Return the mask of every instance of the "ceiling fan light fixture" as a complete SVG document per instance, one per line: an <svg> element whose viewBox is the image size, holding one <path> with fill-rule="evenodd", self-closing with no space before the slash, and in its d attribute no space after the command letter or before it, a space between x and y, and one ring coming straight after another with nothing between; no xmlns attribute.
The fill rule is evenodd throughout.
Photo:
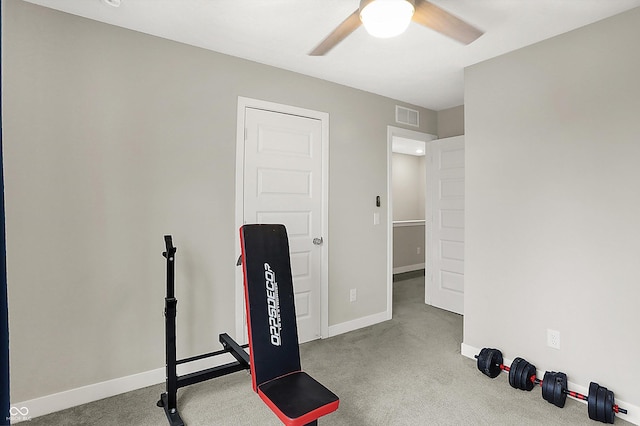
<svg viewBox="0 0 640 426"><path fill-rule="evenodd" d="M406 30L410 23L415 10L413 1L409 0L361 0L360 9L360 18L365 28L370 35L381 38L388 38L396 36L402 33Z"/></svg>
<svg viewBox="0 0 640 426"><path fill-rule="evenodd" d="M120 7L121 3L121 0L102 0L104 4L116 8Z"/></svg>

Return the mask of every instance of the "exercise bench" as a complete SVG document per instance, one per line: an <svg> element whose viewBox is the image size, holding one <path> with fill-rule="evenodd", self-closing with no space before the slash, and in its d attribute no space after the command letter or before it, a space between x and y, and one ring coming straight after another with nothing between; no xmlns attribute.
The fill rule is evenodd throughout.
<svg viewBox="0 0 640 426"><path fill-rule="evenodd" d="M162 253L166 260L165 336L166 372L166 392L162 393L156 405L163 408L171 426L185 426L177 407L177 392L179 388L243 370L250 370L253 389L286 426L317 425L317 418L337 410L339 402L338 397L307 374L301 371L296 319L287 234L283 225L245 225L240 230L245 296L249 341L249 345L239 345L226 333L219 334L219 340L224 349L179 360L176 355L176 332L177 300L175 296L175 262L176 252L171 235L164 235L166 250ZM179 376L177 372L177 366L199 360L229 353L235 358L234 362ZM244 350L250 347L250 355Z"/></svg>
<svg viewBox="0 0 640 426"><path fill-rule="evenodd" d="M261 225L245 225L240 228L240 235L250 354L250 365L253 389L284 424L290 426L317 425L317 419L336 410L340 400L335 394L301 370L300 357L288 239L284 225Z"/></svg>

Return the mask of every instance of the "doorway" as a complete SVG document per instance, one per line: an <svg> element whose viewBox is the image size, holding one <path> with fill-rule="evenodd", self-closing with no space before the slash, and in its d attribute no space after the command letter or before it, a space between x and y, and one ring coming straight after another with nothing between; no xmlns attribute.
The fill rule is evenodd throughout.
<svg viewBox="0 0 640 426"><path fill-rule="evenodd" d="M392 313L393 291L393 273L402 273L425 269L426 243L426 197L427 193L426 178L426 154L428 150L428 143L437 137L433 135L392 126L388 126L388 190L387 199L390 200L388 204L388 266L387 289L388 311ZM395 161L396 169L392 166Z"/></svg>
<svg viewBox="0 0 640 426"><path fill-rule="evenodd" d="M292 274L293 275L298 335L301 343L328 335L328 226L327 213L328 177L328 114L247 98L238 98L238 115L236 177L236 228L247 223L281 223L286 226L289 239ZM246 315L244 307L243 286L241 268L236 268L236 338L246 342ZM240 253L239 242L236 238L236 251Z"/></svg>
<svg viewBox="0 0 640 426"><path fill-rule="evenodd" d="M392 174L391 178L393 195L392 203L393 211L393 275L425 270L425 212L427 191L426 186L426 142L406 138L394 137L392 148Z"/></svg>
<svg viewBox="0 0 640 426"><path fill-rule="evenodd" d="M392 164L394 140L403 138L425 143L425 166L426 172L422 178L425 180L424 216L425 250L425 303L440 308L463 315L464 307L464 164L465 153L464 136L438 139L433 135L388 126L388 199L393 200ZM393 294L394 250L393 244L394 218L393 201L389 203L388 268L388 310L391 312ZM414 250L416 246L415 242L409 246L408 251ZM417 269L420 264L412 264L409 269ZM414 221L409 221L408 225L414 226ZM418 149L421 145L416 145L414 149Z"/></svg>

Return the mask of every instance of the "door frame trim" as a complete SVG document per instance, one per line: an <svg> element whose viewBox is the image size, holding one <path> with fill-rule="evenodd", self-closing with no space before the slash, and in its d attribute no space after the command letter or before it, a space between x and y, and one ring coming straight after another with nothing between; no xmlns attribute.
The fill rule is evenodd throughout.
<svg viewBox="0 0 640 426"><path fill-rule="evenodd" d="M393 293L393 224L392 163L393 152L392 147L394 137L401 137L421 141L425 143L426 153L428 152L428 146L430 141L437 139L437 136L433 134L387 125L387 216L388 220L387 229L387 310L388 318L392 319ZM425 264L427 261L429 254L425 243ZM428 194L425 194L425 203L427 202ZM425 220L425 234L428 227ZM425 282L425 291L426 289L426 280Z"/></svg>
<svg viewBox="0 0 640 426"><path fill-rule="evenodd" d="M321 233L324 241L321 247L320 322L321 339L329 336L328 306L329 300L328 294L329 248L330 243L328 222L329 186L329 113L261 100L238 96L237 111L236 152L236 177L235 188L236 192L235 213L236 234L235 245L236 259L241 255L238 231L243 224L244 200L244 156L245 134L245 109L252 108L316 119L321 122L322 162L322 189L321 200L322 208ZM235 337L238 342L246 343L244 319L245 313L244 307L243 278L241 268L235 267Z"/></svg>

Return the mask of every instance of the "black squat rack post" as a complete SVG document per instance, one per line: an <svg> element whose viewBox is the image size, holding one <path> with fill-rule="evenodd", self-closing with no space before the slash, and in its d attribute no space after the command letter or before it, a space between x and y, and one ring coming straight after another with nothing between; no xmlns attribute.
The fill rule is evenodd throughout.
<svg viewBox="0 0 640 426"><path fill-rule="evenodd" d="M166 392L162 393L156 405L163 407L168 420L171 426L185 426L177 407L177 389L238 371L251 369L249 356L245 350L248 345L239 345L227 333L219 334L219 340L224 349L217 351L178 360L176 354L176 332L177 300L175 296L175 255L177 248L173 246L171 235L164 235L166 250L163 255L166 259L166 277L165 318L166 380ZM233 356L237 361L181 376L177 376L177 365L183 364L228 353Z"/></svg>

